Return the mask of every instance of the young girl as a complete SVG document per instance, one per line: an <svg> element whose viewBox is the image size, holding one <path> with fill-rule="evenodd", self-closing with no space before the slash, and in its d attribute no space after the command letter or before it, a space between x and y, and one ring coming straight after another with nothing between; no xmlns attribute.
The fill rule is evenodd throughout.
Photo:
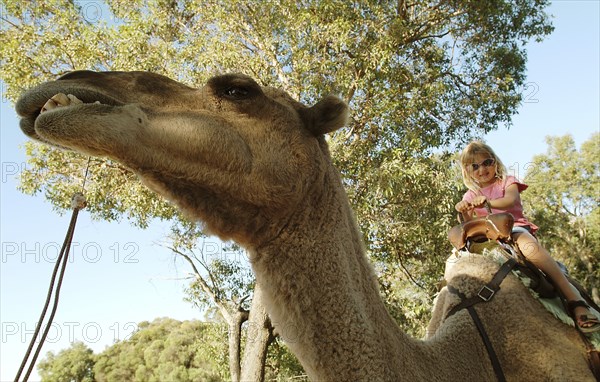
<svg viewBox="0 0 600 382"><path fill-rule="evenodd" d="M459 159L462 171L463 181L469 190L455 207L457 211L463 215L465 221L472 219L474 215L485 216L488 212L483 208L486 201L492 209L492 213L508 212L513 215L515 222L513 232L513 239L525 257L551 278L556 286L568 301L568 306L576 318L576 324L583 333L590 333L600 330L600 321L590 312L589 307L582 299L578 291L572 286L547 250L541 246L534 236L538 228L524 216L520 195L528 186L520 182L514 177L507 174L506 168L490 147L482 142L473 141L462 152Z"/></svg>

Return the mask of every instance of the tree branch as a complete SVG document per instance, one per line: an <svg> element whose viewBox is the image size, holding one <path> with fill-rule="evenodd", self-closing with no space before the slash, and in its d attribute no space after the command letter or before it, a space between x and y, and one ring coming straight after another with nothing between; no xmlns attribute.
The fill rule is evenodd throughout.
<svg viewBox="0 0 600 382"><path fill-rule="evenodd" d="M200 273L191 257L188 255L171 246L164 246L169 249L174 253L184 258L191 266L197 281L202 289L215 303L219 309L219 310L227 322L231 322L233 318L227 307L214 292Z"/></svg>

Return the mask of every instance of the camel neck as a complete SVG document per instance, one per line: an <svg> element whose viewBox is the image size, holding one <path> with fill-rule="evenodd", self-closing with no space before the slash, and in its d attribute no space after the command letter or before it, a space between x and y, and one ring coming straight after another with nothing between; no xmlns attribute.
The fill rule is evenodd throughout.
<svg viewBox="0 0 600 382"><path fill-rule="evenodd" d="M310 192L310 197L293 216L278 237L252 255L252 265L258 281L264 288L268 310L274 325L285 341L299 358L307 371L316 380L351 380L344 377L349 360L355 360L357 364L364 364L365 353L371 358L369 362L371 368L380 368L384 374L390 366L388 358L398 354L398 346L406 337L399 329L387 312L380 296L376 275L365 254L361 237L341 183L326 183L318 192ZM353 373L347 376L355 379L357 374Z"/></svg>

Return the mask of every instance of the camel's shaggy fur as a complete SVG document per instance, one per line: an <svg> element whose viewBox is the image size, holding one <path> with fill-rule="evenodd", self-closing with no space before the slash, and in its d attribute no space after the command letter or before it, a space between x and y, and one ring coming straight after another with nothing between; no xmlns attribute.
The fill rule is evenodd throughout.
<svg viewBox="0 0 600 382"><path fill-rule="evenodd" d="M130 167L149 187L169 199L223 239L233 239L250 250L252 267L266 295L267 309L275 326L314 381L420 381L495 380L488 356L467 313L462 311L444 322L435 319L436 331L426 340L413 339L402 333L385 309L380 298L376 276L364 253L363 244L337 170L333 167L323 134L344 126L348 107L335 97L328 97L308 108L279 90L260 86L252 79L238 74L213 77L202 89L193 89L159 75L143 72L74 72L26 92L17 103L23 131L34 139L87 154L108 157ZM575 330L558 323L534 301L522 285L510 275L493 301L477 307L500 357L509 381L593 381L587 365L583 346ZM488 280L498 264L476 257L456 263L450 282L470 294ZM40 114L40 108L57 93L73 94L85 104L65 105ZM442 295L435 312L438 317L454 300Z"/></svg>

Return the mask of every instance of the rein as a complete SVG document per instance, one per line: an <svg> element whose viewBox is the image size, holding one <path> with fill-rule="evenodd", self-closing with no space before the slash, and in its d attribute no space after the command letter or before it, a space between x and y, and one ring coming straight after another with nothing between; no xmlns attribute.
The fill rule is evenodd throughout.
<svg viewBox="0 0 600 382"><path fill-rule="evenodd" d="M87 203L83 193L75 193L72 198L71 203L73 211L66 235L54 268L51 278L46 300L35 329L34 333L16 376L13 382L18 382L24 370L33 349L34 344L39 334L51 300L54 294L54 301L47 324L45 328L22 381L27 382L42 348L52 323L57 310L60 292L75 228L76 223L79 211L86 207ZM82 192L84 191L90 163L89 157L82 186ZM55 279L58 273L58 280Z"/></svg>

